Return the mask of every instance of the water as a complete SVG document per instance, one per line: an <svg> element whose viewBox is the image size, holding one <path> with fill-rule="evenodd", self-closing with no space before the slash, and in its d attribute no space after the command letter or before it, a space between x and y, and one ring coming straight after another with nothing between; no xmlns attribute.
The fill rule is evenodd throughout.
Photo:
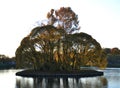
<svg viewBox="0 0 120 88"><path fill-rule="evenodd" d="M69 79L61 78L53 78L55 79L49 78L30 78L15 76L15 73L21 70L16 70L12 69L8 70L0 70L0 88L120 88L120 68L106 68L108 69L104 70L104 76L93 77L81 78L76 79L74 78L67 78Z"/></svg>

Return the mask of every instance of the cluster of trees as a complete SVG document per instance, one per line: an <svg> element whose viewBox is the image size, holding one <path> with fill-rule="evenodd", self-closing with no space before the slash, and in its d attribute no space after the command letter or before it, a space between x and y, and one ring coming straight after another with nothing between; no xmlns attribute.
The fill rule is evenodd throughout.
<svg viewBox="0 0 120 88"><path fill-rule="evenodd" d="M0 58L0 69L2 69L15 68L16 66L15 61L15 57L11 57L11 58L5 55L2 55L1 53Z"/></svg>
<svg viewBox="0 0 120 88"><path fill-rule="evenodd" d="M106 52L107 55L120 55L120 49L116 47L112 48L106 48L102 49Z"/></svg>
<svg viewBox="0 0 120 88"><path fill-rule="evenodd" d="M0 62L4 62L15 61L15 58L13 57L11 58L5 55L1 54L0 55Z"/></svg>
<svg viewBox="0 0 120 88"><path fill-rule="evenodd" d="M106 54L107 54L107 57L108 65L106 66L111 67L120 67L120 52L119 48L115 47L113 48L105 48L103 49Z"/></svg>
<svg viewBox="0 0 120 88"><path fill-rule="evenodd" d="M107 67L120 67L120 55L108 55L107 58L108 63Z"/></svg>
<svg viewBox="0 0 120 88"><path fill-rule="evenodd" d="M16 60L17 68L31 68L43 70L67 70L80 69L80 66L95 66L103 68L107 66L106 54L103 50L98 42L89 35L85 33L81 32L82 33L76 33L80 28L78 24L79 24L78 17L71 9L70 7L65 8L63 7L58 10L56 10L52 9L47 15L48 20L48 24L46 26L44 23L38 27L34 28L29 35L24 38L21 42L20 46L17 48L16 53Z"/></svg>

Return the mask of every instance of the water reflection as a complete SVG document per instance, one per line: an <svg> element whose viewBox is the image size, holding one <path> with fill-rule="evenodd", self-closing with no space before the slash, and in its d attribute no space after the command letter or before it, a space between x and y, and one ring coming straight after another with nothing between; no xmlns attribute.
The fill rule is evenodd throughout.
<svg viewBox="0 0 120 88"><path fill-rule="evenodd" d="M118 88L120 85L120 68L106 68L108 69L104 70L104 76L108 81L108 88Z"/></svg>
<svg viewBox="0 0 120 88"><path fill-rule="evenodd" d="M16 80L16 88L107 88L107 79L103 77L99 77L83 78L78 78L80 79L72 78L37 78L31 79L33 78L27 78L17 77Z"/></svg>
<svg viewBox="0 0 120 88"><path fill-rule="evenodd" d="M35 88L33 85L33 79L31 78L27 78L17 77L16 82L16 88Z"/></svg>
<svg viewBox="0 0 120 88"><path fill-rule="evenodd" d="M92 78L88 78L84 79L83 83L81 84L83 84L83 88L109 88L107 86L108 82L106 78L102 77L96 77ZM82 80L82 79L81 78L81 80Z"/></svg>

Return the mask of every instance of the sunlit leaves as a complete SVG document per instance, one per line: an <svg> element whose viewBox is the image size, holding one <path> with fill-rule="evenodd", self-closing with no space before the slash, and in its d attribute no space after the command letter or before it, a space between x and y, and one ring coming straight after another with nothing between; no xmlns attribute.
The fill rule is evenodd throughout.
<svg viewBox="0 0 120 88"><path fill-rule="evenodd" d="M78 66L96 66L100 67L100 65L98 65L104 63L100 61L102 60L101 58L105 59L104 62L105 60L104 64L106 64L106 59L105 55L104 57L99 57L104 53L101 53L101 49L102 51L100 44L94 39L89 35L85 33L84 33L80 32L82 33L71 34L67 35L63 41L64 46L63 49L64 49L63 51L65 55L64 57L67 58L72 58L70 59L72 63L73 63L75 64L71 64L75 69Z"/></svg>
<svg viewBox="0 0 120 88"><path fill-rule="evenodd" d="M95 66L102 67L102 68L106 66L106 59L105 54L100 50L102 50L100 44L94 39L89 35L85 33L81 32L82 33L74 33L79 30L79 26L78 17L72 10L70 7L62 7L58 10L51 9L51 10L47 15L48 20L48 24L43 26L34 28L29 35L22 40L20 45L16 51L16 56L17 66L22 68L26 67L43 70L67 70L80 69L80 66Z"/></svg>
<svg viewBox="0 0 120 88"><path fill-rule="evenodd" d="M48 24L51 25L53 25L57 27L58 28L63 29L67 32L65 33L72 33L79 30L80 29L79 26L78 16L75 14L75 11L74 13L70 7L61 7L61 8L57 10L51 9L50 13L49 11L47 15L48 20Z"/></svg>
<svg viewBox="0 0 120 88"><path fill-rule="evenodd" d="M80 69L80 66L96 66L101 67L101 64L101 63L105 62L104 63L102 66L103 67L105 67L106 66L105 56L101 51L101 47L99 43L89 35L85 33L68 34L65 34L64 30L61 30L49 25L48 26L40 27L38 27L32 30L30 34L21 41L21 45L20 46L17 50L16 53L18 65L23 66L28 66L37 69L42 69L44 67L44 68L44 70L49 68L48 64L49 65L58 65L56 69L66 70L75 69ZM48 66L47 67L46 69L44 66ZM21 64L22 62L22 65Z"/></svg>

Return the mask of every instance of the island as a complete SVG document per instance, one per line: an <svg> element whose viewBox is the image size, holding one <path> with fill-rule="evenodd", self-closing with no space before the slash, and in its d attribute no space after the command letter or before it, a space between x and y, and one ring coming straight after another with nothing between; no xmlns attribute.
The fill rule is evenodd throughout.
<svg viewBox="0 0 120 88"><path fill-rule="evenodd" d="M28 77L32 77L47 78L76 78L87 77L102 76L103 74L103 72L92 70L87 70L73 71L54 71L50 72L46 71L32 70L25 70L23 71L17 72L16 74L17 76Z"/></svg>
<svg viewBox="0 0 120 88"><path fill-rule="evenodd" d="M101 72L93 70L81 70L81 67L87 66L90 67L92 66L102 68L102 69L106 67L107 63L106 55L102 49L100 43L95 40L92 36L86 33L77 31L80 29L79 24L78 17L70 7L62 7L58 10L51 9L51 11L47 13L48 23L46 24L42 23L41 25L34 28L32 30L21 42L15 53L16 55L16 67L24 69L29 68L28 70L24 70L16 73L17 76L32 77L84 77L99 76L103 75L103 72Z"/></svg>

